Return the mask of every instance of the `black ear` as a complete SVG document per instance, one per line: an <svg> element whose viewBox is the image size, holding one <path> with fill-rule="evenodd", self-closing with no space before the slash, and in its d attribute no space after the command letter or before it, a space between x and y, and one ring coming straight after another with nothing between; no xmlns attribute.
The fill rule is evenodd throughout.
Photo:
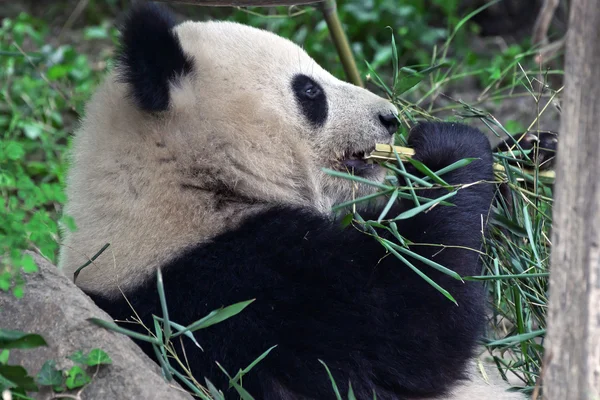
<svg viewBox="0 0 600 400"><path fill-rule="evenodd" d="M143 3L134 7L127 16L121 31L121 50L118 59L118 66L121 79L130 85L130 94L140 109L152 112L166 110L169 104L169 83L175 79L191 72L193 67L192 61L183 51L179 39L172 29L176 25L175 18L167 8L153 3Z"/></svg>

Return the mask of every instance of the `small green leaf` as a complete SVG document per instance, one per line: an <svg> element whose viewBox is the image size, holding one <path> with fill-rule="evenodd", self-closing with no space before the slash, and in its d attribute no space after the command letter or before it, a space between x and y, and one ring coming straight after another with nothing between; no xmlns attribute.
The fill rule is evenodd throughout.
<svg viewBox="0 0 600 400"><path fill-rule="evenodd" d="M13 160L17 160L21 159L24 155L25 154L25 150L23 149L22 145L16 142L9 142L6 146L4 150L5 153L8 159Z"/></svg>
<svg viewBox="0 0 600 400"><path fill-rule="evenodd" d="M23 284L16 284L13 288L13 295L18 299L22 298L24 293L23 288Z"/></svg>
<svg viewBox="0 0 600 400"><path fill-rule="evenodd" d="M67 358L69 358L70 359L76 363L83 365L86 365L88 361L88 360L87 356L83 353L84 352L80 350L78 351L77 351Z"/></svg>
<svg viewBox="0 0 600 400"><path fill-rule="evenodd" d="M62 386L64 382L64 377L61 371L56 368L56 362L53 360L47 360L44 364L39 372L36 377L36 380L39 385L46 386Z"/></svg>
<svg viewBox="0 0 600 400"><path fill-rule="evenodd" d="M74 389L79 388L89 383L91 379L88 375L80 366L76 365L71 368L67 373L66 384L67 388L71 390Z"/></svg>
<svg viewBox="0 0 600 400"><path fill-rule="evenodd" d="M38 271L38 268L33 259L34 258L29 255L25 255L22 257L21 264L22 268L25 273L34 273Z"/></svg>
<svg viewBox="0 0 600 400"><path fill-rule="evenodd" d="M84 29L84 37L86 40L95 39L105 39L109 37L107 28L103 26L91 26Z"/></svg>
<svg viewBox="0 0 600 400"><path fill-rule="evenodd" d="M341 221L341 227L344 228L348 227L352 222L353 218L353 214L352 213L348 213Z"/></svg>
<svg viewBox="0 0 600 400"><path fill-rule="evenodd" d="M35 383L34 378L28 375L26 369L21 366L7 365L0 365L0 376L4 377L7 380L15 384L19 387L24 389L27 391L37 392L39 389Z"/></svg>
<svg viewBox="0 0 600 400"><path fill-rule="evenodd" d="M7 349L19 348L20 349L28 349L43 346L47 346L47 344L43 338L43 337L37 334L30 334L18 331L2 329L0 329L0 348Z"/></svg>
<svg viewBox="0 0 600 400"><path fill-rule="evenodd" d="M25 134L25 136L32 140L34 140L38 138L43 132L43 130L39 124L35 123L25 123L23 126L23 130Z"/></svg>
<svg viewBox="0 0 600 400"><path fill-rule="evenodd" d="M93 366L105 364L112 364L112 360L107 353L102 350L98 348L93 348L89 353L87 357L87 366Z"/></svg>
<svg viewBox="0 0 600 400"><path fill-rule="evenodd" d="M9 361L8 360L10 354L10 351L6 349L5 349L0 352L0 364L5 364Z"/></svg>

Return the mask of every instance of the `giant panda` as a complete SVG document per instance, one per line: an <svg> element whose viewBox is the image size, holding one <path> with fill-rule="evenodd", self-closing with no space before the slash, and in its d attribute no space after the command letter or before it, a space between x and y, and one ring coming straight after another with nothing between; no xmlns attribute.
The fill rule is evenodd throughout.
<svg viewBox="0 0 600 400"><path fill-rule="evenodd" d="M76 231L65 230L59 265L69 277L107 242L111 245L77 276L76 284L116 320L129 320L135 313L150 327L153 315L162 315L157 290L157 269L161 270L171 320L185 326L216 309L249 299L256 299L242 313L194 334L203 350L185 341L185 357L200 382L204 376L223 389L229 382L215 362L231 372L245 367L270 347L278 345L243 378L243 386L255 399L334 399L333 387L319 359L328 366L340 390L347 393L350 383L357 399L413 399L518 399L520 394L506 391L508 384L491 385L473 371L476 346L483 332L486 299L482 283L458 281L412 258L411 262L455 297L456 306L360 228L360 224L342 225L341 214L331 212L336 204L374 193L377 187L329 175L324 168L346 171L375 183L384 181L387 169L362 159L378 143L391 143L398 127L397 110L388 100L335 78L323 69L296 44L269 32L231 22L176 22L166 8L148 2L134 7L124 22L117 65L91 99L73 142L64 213L74 219ZM412 127L408 139L417 159L434 171L467 157L476 160L443 176L450 185L463 185L448 205L439 205L397 224L399 232L411 241L412 250L465 276L481 273L480 253L494 193L491 146L482 132L461 124L425 122ZM375 201L356 210L365 219L377 219L383 206ZM413 206L400 199L389 213L395 215ZM421 194L433 198L448 192L440 187ZM151 358L156 356L150 346L138 342Z"/></svg>

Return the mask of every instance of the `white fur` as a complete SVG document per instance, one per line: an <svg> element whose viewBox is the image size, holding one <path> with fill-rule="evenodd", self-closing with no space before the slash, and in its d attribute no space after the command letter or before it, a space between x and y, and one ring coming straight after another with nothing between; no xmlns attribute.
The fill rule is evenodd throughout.
<svg viewBox="0 0 600 400"><path fill-rule="evenodd" d="M391 139L376 119L377 112L397 112L392 104L366 90L338 80L319 66L297 45L271 33L231 22L187 22L175 27L185 52L193 57L196 73L185 77L172 87L171 108L157 117L138 110L126 96L126 87L110 75L88 104L85 118L74 139L72 167L68 177L66 214L73 217L78 228L75 234L66 233L60 256L60 265L69 276L107 243L111 246L78 276L77 284L84 288L118 296L118 285L123 289L136 285L185 246L203 242L226 230L234 228L242 218L261 209L260 205L233 202L219 207L214 194L180 190L180 186L205 184L212 179L225 182L234 195L260 202L309 205L326 214L334 203L364 194L369 188L363 185L356 188L345 180L332 178L320 171L322 167L333 167L332 161L346 148L362 150ZM322 85L328 98L329 112L326 125L317 131L309 126L300 112L290 86L291 77L298 73L306 73Z"/></svg>

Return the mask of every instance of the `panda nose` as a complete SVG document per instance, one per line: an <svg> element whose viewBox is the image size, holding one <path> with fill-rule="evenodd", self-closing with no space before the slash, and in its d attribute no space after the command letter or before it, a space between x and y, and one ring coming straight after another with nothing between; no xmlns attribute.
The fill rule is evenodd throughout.
<svg viewBox="0 0 600 400"><path fill-rule="evenodd" d="M391 135L395 134L398 128L398 121L396 115L392 113L388 113L390 114L379 114L379 119L382 124L387 130L390 134Z"/></svg>

